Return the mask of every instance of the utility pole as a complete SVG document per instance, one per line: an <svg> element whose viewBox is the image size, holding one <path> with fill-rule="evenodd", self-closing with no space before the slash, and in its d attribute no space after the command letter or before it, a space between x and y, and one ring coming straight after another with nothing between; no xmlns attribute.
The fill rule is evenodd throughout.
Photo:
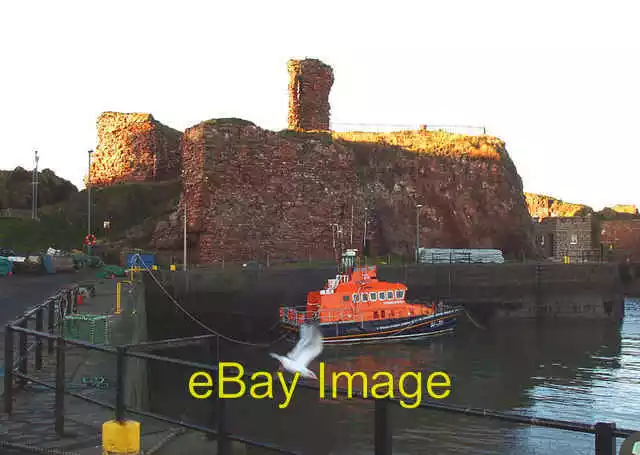
<svg viewBox="0 0 640 455"><path fill-rule="evenodd" d="M420 208L424 205L420 204L417 204L416 207L416 264L420 263L419 262L419 216Z"/></svg>
<svg viewBox="0 0 640 455"><path fill-rule="evenodd" d="M34 153L34 162L35 164L33 172L32 189L32 219L37 220L38 218L38 164L39 160L38 153L37 149Z"/></svg>
<svg viewBox="0 0 640 455"><path fill-rule="evenodd" d="M183 209L184 221L183 244L183 269L186 273L187 269L187 204L186 195L185 193L184 205Z"/></svg>
<svg viewBox="0 0 640 455"><path fill-rule="evenodd" d="M88 208L88 214L87 223L88 221L87 235L90 236L92 232L91 231L91 184L90 180L91 172L91 155L94 150L88 150L88 168L87 183L86 188L87 186ZM89 257L91 254L91 245L87 245L87 250Z"/></svg>

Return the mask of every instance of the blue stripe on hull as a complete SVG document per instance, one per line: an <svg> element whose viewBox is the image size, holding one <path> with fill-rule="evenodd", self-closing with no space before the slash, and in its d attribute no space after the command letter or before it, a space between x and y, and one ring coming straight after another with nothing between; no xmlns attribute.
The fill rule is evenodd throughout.
<svg viewBox="0 0 640 455"><path fill-rule="evenodd" d="M422 316L389 320L379 320L359 322L323 323L318 325L323 335L325 344L343 344L416 339L439 335L452 332L456 325L457 312L448 312L450 313L431 316ZM297 333L299 327L288 325L284 327Z"/></svg>

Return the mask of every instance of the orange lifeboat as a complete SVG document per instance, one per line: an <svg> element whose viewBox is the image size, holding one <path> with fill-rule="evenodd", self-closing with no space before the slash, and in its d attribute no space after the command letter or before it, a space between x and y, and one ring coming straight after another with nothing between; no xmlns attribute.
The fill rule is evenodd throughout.
<svg viewBox="0 0 640 455"><path fill-rule="evenodd" d="M348 250L343 254L340 271L334 278L329 279L322 290L309 292L305 307L280 307L281 326L293 332L297 332L303 323L316 323L323 334L325 343L350 343L399 339L420 338L454 331L458 309L447 309L441 304L417 304L406 302L407 287L403 284L386 282L378 280L376 266L355 266L356 250Z"/></svg>

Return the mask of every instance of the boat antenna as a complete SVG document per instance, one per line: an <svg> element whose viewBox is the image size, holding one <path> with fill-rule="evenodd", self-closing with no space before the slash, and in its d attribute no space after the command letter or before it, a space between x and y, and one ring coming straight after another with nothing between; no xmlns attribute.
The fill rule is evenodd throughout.
<svg viewBox="0 0 640 455"><path fill-rule="evenodd" d="M352 198L351 210L351 214L350 233L350 248L353 249L353 236L354 216L354 207L353 200Z"/></svg>
<svg viewBox="0 0 640 455"><path fill-rule="evenodd" d="M367 221L368 209L369 208L365 207L364 224L363 246L364 263L365 267L367 266L367 252L368 254L367 247Z"/></svg>

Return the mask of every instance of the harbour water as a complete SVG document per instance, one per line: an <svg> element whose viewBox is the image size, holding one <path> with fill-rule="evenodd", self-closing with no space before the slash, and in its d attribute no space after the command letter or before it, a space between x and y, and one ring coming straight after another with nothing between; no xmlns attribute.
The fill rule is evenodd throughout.
<svg viewBox="0 0 640 455"><path fill-rule="evenodd" d="M621 327L600 321L537 325L531 321L505 325L496 330L483 330L468 326L451 336L409 344L394 344L326 348L319 360L326 363L328 371L362 371L370 375L378 371L389 371L396 377L407 371L431 372L444 370L453 380L452 393L445 401L472 407L511 411L534 416L582 422L612 421L622 428L640 429L640 299L628 299L625 305L626 316ZM297 390L288 409L278 409L277 403L283 400L283 394L275 386L275 400L237 399L229 403L231 431L254 439L270 441L309 454L372 454L373 440L373 403L355 399L341 402L320 399L316 393ZM437 454L587 454L594 453L594 436L558 430L504 423L486 419L418 409L401 409L393 409L394 454L432 453ZM187 393L188 378L192 371L152 364L151 392L156 409L196 422L204 422L211 413L211 402L191 399ZM263 348L233 348L228 345L220 345L220 360L239 361L248 368L275 371L274 361ZM206 354L192 350L182 355L205 361ZM272 347L277 352L287 351L287 345Z"/></svg>

